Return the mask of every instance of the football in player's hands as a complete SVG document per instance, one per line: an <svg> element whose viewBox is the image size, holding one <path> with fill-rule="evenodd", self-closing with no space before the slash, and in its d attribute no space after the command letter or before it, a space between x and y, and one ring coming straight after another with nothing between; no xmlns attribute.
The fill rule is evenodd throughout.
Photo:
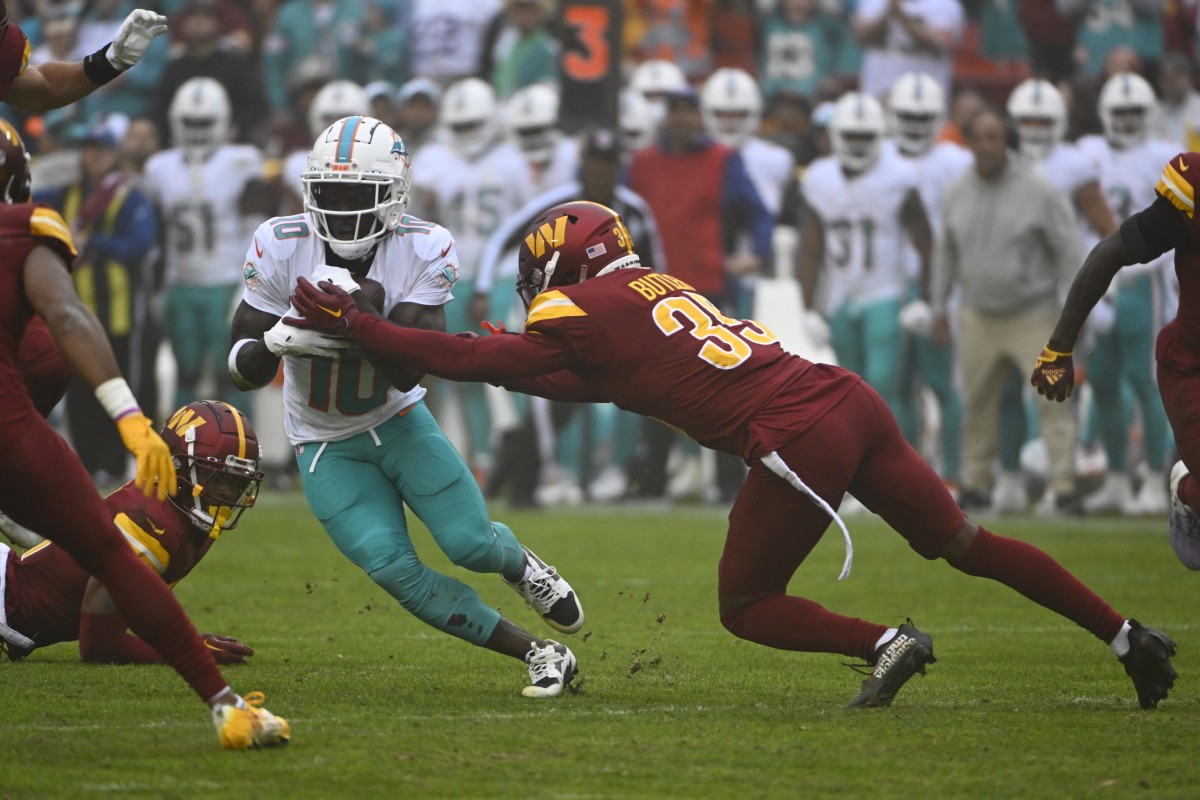
<svg viewBox="0 0 1200 800"><path fill-rule="evenodd" d="M366 278L355 278L359 285L362 296L373 308L381 313L385 313L384 305L386 297L386 293L382 284L374 279Z"/></svg>

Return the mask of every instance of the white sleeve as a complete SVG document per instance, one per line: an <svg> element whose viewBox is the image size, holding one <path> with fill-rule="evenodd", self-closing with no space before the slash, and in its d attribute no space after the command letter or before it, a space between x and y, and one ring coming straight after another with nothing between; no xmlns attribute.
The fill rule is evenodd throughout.
<svg viewBox="0 0 1200 800"><path fill-rule="evenodd" d="M246 254L243 270L244 289L243 300L254 309L281 316L288 313L293 286L289 285L287 267L277 263L272 247L274 239L269 223L265 223L256 230Z"/></svg>
<svg viewBox="0 0 1200 800"><path fill-rule="evenodd" d="M427 237L415 254L425 266L401 302L432 306L441 306L453 299L452 290L458 276L458 256L455 243L449 232L439 227L435 230L435 234Z"/></svg>

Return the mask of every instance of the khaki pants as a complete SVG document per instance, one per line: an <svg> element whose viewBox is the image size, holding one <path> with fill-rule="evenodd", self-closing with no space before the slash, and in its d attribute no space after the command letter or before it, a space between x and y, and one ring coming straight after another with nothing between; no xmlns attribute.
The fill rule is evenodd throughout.
<svg viewBox="0 0 1200 800"><path fill-rule="evenodd" d="M1050 309L1005 316L988 315L968 306L961 310L960 360L964 381L965 422L964 429L964 460L966 485L987 488L993 484L992 470L998 447L998 399L1009 365L1015 365L1023 376L1029 374L1058 317L1057 312ZM1076 443L1076 429L1073 403L1051 403L1038 396L1037 405L1040 415L1041 432L1046 444L1050 461L1050 489L1061 496L1074 490L1074 451Z"/></svg>

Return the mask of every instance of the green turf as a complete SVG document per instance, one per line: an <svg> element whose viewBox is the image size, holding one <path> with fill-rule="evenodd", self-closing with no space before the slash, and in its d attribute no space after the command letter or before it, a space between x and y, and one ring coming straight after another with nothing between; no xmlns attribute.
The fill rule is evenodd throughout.
<svg viewBox="0 0 1200 800"><path fill-rule="evenodd" d="M845 709L860 680L837 656L779 652L737 640L719 626L714 587L725 524L723 512L695 507L663 511L593 508L556 513L501 513L522 539L572 581L587 607L585 632L568 639L581 664L580 692L548 702L521 698L524 665L442 635L412 619L334 550L298 495L269 495L176 591L201 629L238 636L258 649L252 665L225 670L238 691L264 690L269 708L293 721L294 743L282 750L230 753L218 750L206 710L166 667L84 667L71 644L47 648L19 664L0 663L0 798L103 797L735 798L850 797L1197 797L1200 711L1193 677L1200 665L1197 577L1181 567L1169 550L1163 521L996 522L995 531L1037 542L1124 612L1170 632L1179 642L1180 683L1156 713L1140 711L1130 683L1108 649L1083 631L1003 588L921 559L873 517L851 519L857 552L852 576L840 584L841 540L833 530L799 572L791 589L845 613L896 625L908 616L934 636L938 664L905 687L889 710ZM421 533L422 555L469 581L515 620L550 633L497 578L453 570Z"/></svg>

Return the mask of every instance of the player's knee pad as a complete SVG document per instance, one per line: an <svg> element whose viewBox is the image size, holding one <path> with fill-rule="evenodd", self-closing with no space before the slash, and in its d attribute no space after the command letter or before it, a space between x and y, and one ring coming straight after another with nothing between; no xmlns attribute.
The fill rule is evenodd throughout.
<svg viewBox="0 0 1200 800"><path fill-rule="evenodd" d="M415 565L400 559L391 564L369 573L371 578L391 595L410 613L432 627L477 645L482 645L489 639L499 620L499 613L485 605L473 589L460 582L438 572L417 561Z"/></svg>
<svg viewBox="0 0 1200 800"><path fill-rule="evenodd" d="M456 565L480 573L509 573L518 567L524 558L523 552L511 530L499 523L489 523L487 527L458 530L449 535L439 535L438 541L447 557Z"/></svg>

